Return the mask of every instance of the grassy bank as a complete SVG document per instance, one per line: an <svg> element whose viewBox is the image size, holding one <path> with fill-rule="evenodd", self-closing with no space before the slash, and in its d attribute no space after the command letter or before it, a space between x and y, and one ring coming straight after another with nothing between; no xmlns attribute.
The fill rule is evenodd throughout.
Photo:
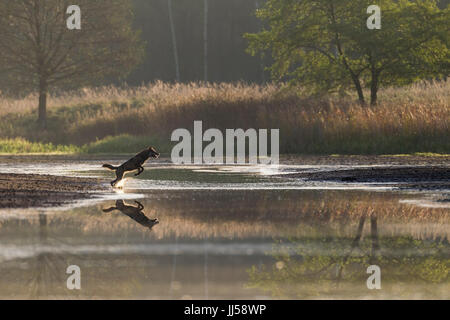
<svg viewBox="0 0 450 320"><path fill-rule="evenodd" d="M90 143L81 146L73 145L64 145L49 143L31 142L22 138L8 139L0 139L0 154L133 154L149 145L154 145L163 146L162 142L156 141L153 137L131 136L126 134L113 137L109 137ZM168 150L167 144L163 149Z"/></svg>
<svg viewBox="0 0 450 320"><path fill-rule="evenodd" d="M0 96L0 152L7 153L27 152L129 153L149 144L155 145L164 152L170 152L170 134L176 128L187 128L192 132L193 120L203 120L203 128L280 128L280 152L285 153L324 154L371 154L450 153L450 81L444 83L423 83L401 88L389 88L381 91L379 105L374 107L360 107L353 96L308 97L300 90L285 89L272 85L261 86L238 84L225 84L204 86L199 84L175 85L160 83L142 87L121 89L113 87L86 89L49 97L48 127L46 131L39 130L36 121L36 97L32 95L17 101Z"/></svg>

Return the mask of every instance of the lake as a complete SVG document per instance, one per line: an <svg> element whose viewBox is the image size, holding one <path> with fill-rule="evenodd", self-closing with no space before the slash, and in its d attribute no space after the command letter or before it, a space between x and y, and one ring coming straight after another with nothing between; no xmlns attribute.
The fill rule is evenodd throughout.
<svg viewBox="0 0 450 320"><path fill-rule="evenodd" d="M449 269L450 265L450 214L449 191L402 191L385 184L372 184L309 182L296 179L283 178L283 174L300 170L331 170L346 168L337 164L303 165L300 157L278 166L173 166L166 158L149 163L140 177L128 176L121 190L113 190L96 198L57 208L0 210L0 298L27 299L85 299L279 299L450 299ZM117 163L121 161L107 159L75 160L47 157L38 161L24 157L4 160L0 165L0 172L40 173L88 177L92 176L113 178L113 173L101 168L102 162ZM67 267L77 265L81 272L81 290L67 289ZM381 289L369 289L368 280L372 275L370 266L379 267Z"/></svg>

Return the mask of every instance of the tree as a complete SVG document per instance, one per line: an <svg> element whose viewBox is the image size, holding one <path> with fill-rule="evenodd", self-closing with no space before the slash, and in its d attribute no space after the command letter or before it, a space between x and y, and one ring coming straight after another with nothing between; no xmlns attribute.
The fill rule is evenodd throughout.
<svg viewBox="0 0 450 320"><path fill-rule="evenodd" d="M332 91L353 86L362 105L366 103L363 88L370 88L372 105L376 104L378 90L381 86L392 85L404 85L420 79L434 77L446 77L450 72L450 57L448 23L450 16L449 8L439 9L435 1L431 0L379 0L375 2L381 9L381 29L370 30L366 24L368 18L367 9L375 1L369 0L268 0L264 7L257 11L257 16L267 24L267 28L258 33L245 35L250 43L248 51L253 55L267 50L271 51L274 62L271 68L273 77L277 79L288 79L293 83L308 86L317 91Z"/></svg>
<svg viewBox="0 0 450 320"><path fill-rule="evenodd" d="M176 34L175 30L175 26L173 16L172 4L172 0L168 0L168 6L169 20L171 32L172 39L172 43L174 58L175 65L176 81L179 82L181 81L180 74L179 62L177 44Z"/></svg>
<svg viewBox="0 0 450 320"><path fill-rule="evenodd" d="M47 95L50 89L60 87L75 87L97 82L109 77L118 77L126 75L143 57L143 46L139 39L139 32L134 31L131 26L133 17L129 0L110 0L102 1L80 0L76 2L81 10L81 29L69 30L66 20L72 16L66 12L72 2L65 0L26 0L10 1L0 0L0 71L7 74L7 85L16 92L23 89L39 90L39 123L42 128L46 127L46 117Z"/></svg>
<svg viewBox="0 0 450 320"><path fill-rule="evenodd" d="M208 10L208 0L204 0L204 34L203 38L204 42L204 78L205 84L208 80Z"/></svg>

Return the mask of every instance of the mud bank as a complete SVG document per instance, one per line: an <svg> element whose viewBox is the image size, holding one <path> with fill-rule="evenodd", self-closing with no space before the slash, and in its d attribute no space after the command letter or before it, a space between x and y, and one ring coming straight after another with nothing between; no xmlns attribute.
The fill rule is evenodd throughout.
<svg viewBox="0 0 450 320"><path fill-rule="evenodd" d="M353 183L384 183L404 189L431 190L450 190L450 166L408 166L394 167L373 167L327 171L313 172L300 172L283 175L283 177L292 178L297 178L314 181L329 181Z"/></svg>
<svg viewBox="0 0 450 320"><path fill-rule="evenodd" d="M78 200L92 198L108 189L103 185L101 180L92 178L81 178L58 176L42 175L20 174L10 174L0 173L0 208L17 208L40 207L50 207L63 205Z"/></svg>

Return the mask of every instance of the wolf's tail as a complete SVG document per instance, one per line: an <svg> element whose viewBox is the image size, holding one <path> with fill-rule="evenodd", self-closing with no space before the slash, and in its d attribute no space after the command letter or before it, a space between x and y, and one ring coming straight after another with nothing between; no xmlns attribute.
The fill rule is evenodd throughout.
<svg viewBox="0 0 450 320"><path fill-rule="evenodd" d="M107 168L111 170L115 170L114 171L118 169L118 167L113 166L109 164L105 164L101 167Z"/></svg>

